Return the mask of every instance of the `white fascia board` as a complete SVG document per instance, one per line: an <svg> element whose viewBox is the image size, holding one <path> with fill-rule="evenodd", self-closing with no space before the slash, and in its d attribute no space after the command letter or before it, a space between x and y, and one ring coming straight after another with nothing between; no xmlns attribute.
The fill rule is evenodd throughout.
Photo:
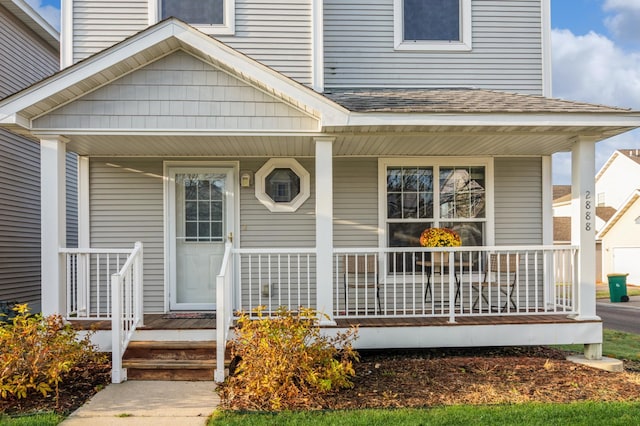
<svg viewBox="0 0 640 426"><path fill-rule="evenodd" d="M104 70L124 60L173 36L177 33L182 32L186 29L173 21L152 29L140 37L135 37L96 56L66 69L36 84L25 90L7 98L4 102L0 102L0 116L15 114L35 104Z"/></svg>
<svg viewBox="0 0 640 426"><path fill-rule="evenodd" d="M402 126L420 125L457 126L564 126L575 127L579 126L600 127L640 127L640 113L621 112L621 113L506 113L481 113L477 114L471 113L450 114L430 113L351 113L347 126L355 126L395 125Z"/></svg>
<svg viewBox="0 0 640 426"><path fill-rule="evenodd" d="M606 234L615 224L629 209L636 201L640 196L640 190L635 190L622 205L623 207L619 208L615 213L596 236L596 239L602 239Z"/></svg>
<svg viewBox="0 0 640 426"><path fill-rule="evenodd" d="M610 166L616 158L620 155L622 155L617 149L607 160L603 166L601 168L596 175L596 183L600 178Z"/></svg>
<svg viewBox="0 0 640 426"><path fill-rule="evenodd" d="M238 76L246 76L262 83L273 90L273 95L278 96L284 99L290 98L320 112L323 126L334 126L345 125L348 120L349 111L336 103L325 97L266 66L243 55L216 40L196 31L185 31L175 35L177 39L215 58L235 70Z"/></svg>
<svg viewBox="0 0 640 426"><path fill-rule="evenodd" d="M243 136L263 136L267 135L272 136L293 137L298 136L302 137L323 136L327 135L319 130L311 130L307 131L299 130L267 129L179 129L122 129L98 128L94 129L58 128L52 129L38 128L32 129L32 133L43 136L63 134L69 136L77 135L90 136L118 135L137 136L234 136L238 137Z"/></svg>

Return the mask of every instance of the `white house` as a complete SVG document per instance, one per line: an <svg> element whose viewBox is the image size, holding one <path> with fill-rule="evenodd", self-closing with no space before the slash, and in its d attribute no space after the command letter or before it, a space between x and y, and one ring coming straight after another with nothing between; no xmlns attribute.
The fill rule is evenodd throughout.
<svg viewBox="0 0 640 426"><path fill-rule="evenodd" d="M596 193L598 206L606 206L615 208L616 212L598 231L597 238L602 241L602 248L603 278L609 273L628 273L627 283L640 284L640 266L637 261L640 257L640 203L638 203L638 191L640 187L640 151L633 149L621 149L615 151L596 176Z"/></svg>
<svg viewBox="0 0 640 426"><path fill-rule="evenodd" d="M236 309L312 306L328 315L326 333L360 323L358 348L471 346L582 343L589 358L601 357L602 323L595 313L594 143L640 126L640 112L550 98L550 11L549 0L380 0L364 2L281 0L267 4L253 0L212 0L196 4L171 0L101 1L63 0L63 71L0 103L0 125L40 140L47 214L43 214L43 288L46 312L61 312L72 319L110 319L115 382L126 378L128 364L119 361L130 340L218 340L217 380L223 379L224 345ZM551 154L572 151L573 225L572 246L552 246ZM68 249L64 236L64 152L80 154L80 249ZM150 329L152 315L216 310L216 331ZM462 235L462 248L420 248L421 232L428 227L451 227Z"/></svg>
<svg viewBox="0 0 640 426"><path fill-rule="evenodd" d="M40 264L41 252L40 227L40 144L36 141L0 128L0 222L0 309L7 308L14 302L27 303L32 312L39 312L41 308L41 271ZM59 36L56 30L41 17L24 0L0 0L0 99L21 90L59 70ZM76 164L75 155L71 152L67 156L67 213L67 244L75 245L77 240L77 227L75 220L77 215Z"/></svg>

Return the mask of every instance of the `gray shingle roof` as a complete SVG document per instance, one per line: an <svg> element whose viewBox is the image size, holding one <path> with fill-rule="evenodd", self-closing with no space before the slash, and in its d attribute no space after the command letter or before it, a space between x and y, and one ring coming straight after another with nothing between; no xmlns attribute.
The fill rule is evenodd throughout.
<svg viewBox="0 0 640 426"><path fill-rule="evenodd" d="M617 113L630 110L626 109L593 104L555 99L532 95L510 93L480 89L458 88L427 88L423 89L379 89L327 90L324 95L352 112L369 113L485 113Z"/></svg>

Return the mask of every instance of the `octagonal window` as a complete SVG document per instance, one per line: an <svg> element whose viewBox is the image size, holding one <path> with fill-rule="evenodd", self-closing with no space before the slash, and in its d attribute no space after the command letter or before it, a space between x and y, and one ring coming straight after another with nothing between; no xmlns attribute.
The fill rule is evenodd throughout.
<svg viewBox="0 0 640 426"><path fill-rule="evenodd" d="M255 179L255 192L256 198L270 210L274 212L278 211L289 212L296 211L308 198L310 193L309 184L310 181L309 174L295 159L289 158L279 158L270 160L256 172Z"/></svg>
<svg viewBox="0 0 640 426"><path fill-rule="evenodd" d="M291 202L300 192L300 178L294 171L289 168L276 168L265 179L266 192L274 202L279 203L283 202L286 203Z"/></svg>

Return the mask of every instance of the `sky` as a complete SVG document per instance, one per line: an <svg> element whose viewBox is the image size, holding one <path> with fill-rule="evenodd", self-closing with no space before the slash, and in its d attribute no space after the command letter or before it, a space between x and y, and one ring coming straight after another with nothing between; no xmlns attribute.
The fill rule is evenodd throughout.
<svg viewBox="0 0 640 426"><path fill-rule="evenodd" d="M640 110L640 0L551 0L552 29L553 97L629 108ZM598 171L616 149L640 148L640 129L597 143L596 148L596 166L594 172ZM24 0L59 30L60 0ZM570 153L553 155L553 184L570 184Z"/></svg>

